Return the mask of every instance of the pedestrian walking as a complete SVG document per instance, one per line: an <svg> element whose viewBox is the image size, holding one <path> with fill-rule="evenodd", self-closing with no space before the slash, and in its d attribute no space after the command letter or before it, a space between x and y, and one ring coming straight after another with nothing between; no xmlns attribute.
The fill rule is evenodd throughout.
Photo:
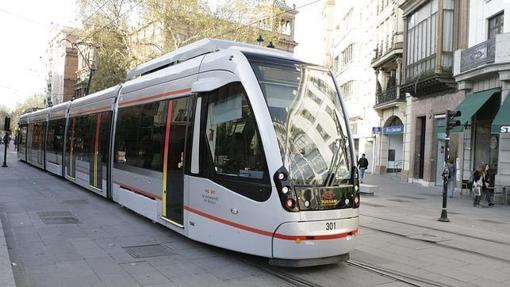
<svg viewBox="0 0 510 287"><path fill-rule="evenodd" d="M450 193L450 198L453 198L454 196L455 187L456 177L456 167L453 158L449 158L447 165L448 171L449 171L448 176L447 184L449 195Z"/></svg>
<svg viewBox="0 0 510 287"><path fill-rule="evenodd" d="M366 158L364 153L363 153L361 158L358 161L358 167L360 171L360 180L362 184L364 180L364 178L365 172L368 167L368 161Z"/></svg>
<svg viewBox="0 0 510 287"><path fill-rule="evenodd" d="M484 169L483 165L480 165L478 169L473 173L473 182L472 187L474 198L473 206L475 207L479 207L481 195L481 191L483 183L482 174L482 170Z"/></svg>

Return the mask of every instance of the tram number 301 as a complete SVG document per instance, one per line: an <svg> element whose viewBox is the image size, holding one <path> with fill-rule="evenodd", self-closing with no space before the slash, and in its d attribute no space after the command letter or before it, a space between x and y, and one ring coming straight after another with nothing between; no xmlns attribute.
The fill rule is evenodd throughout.
<svg viewBox="0 0 510 287"><path fill-rule="evenodd" d="M336 228L336 222L326 222L326 230L335 230Z"/></svg>

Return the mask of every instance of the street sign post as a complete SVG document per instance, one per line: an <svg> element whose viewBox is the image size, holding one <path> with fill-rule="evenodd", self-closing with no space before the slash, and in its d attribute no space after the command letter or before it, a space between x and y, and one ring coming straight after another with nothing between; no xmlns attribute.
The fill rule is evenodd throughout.
<svg viewBox="0 0 510 287"><path fill-rule="evenodd" d="M7 151L7 147L9 140L8 140L10 129L10 117L6 116L4 120L4 130L6 133L4 137L4 159L2 167L7 167L6 159Z"/></svg>

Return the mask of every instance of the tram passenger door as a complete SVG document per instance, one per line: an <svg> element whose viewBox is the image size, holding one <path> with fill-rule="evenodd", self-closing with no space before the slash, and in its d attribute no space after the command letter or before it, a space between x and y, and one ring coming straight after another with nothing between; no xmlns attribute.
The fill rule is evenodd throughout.
<svg viewBox="0 0 510 287"><path fill-rule="evenodd" d="M165 219L179 226L183 227L184 180L184 175L185 151L187 130L190 125L190 114L189 110L191 105L192 97L185 98L168 101L164 148L163 175L163 209L162 214Z"/></svg>

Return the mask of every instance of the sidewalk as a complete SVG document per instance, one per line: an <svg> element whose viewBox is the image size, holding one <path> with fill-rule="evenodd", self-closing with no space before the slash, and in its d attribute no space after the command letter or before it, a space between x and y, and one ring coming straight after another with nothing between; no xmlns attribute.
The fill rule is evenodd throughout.
<svg viewBox="0 0 510 287"><path fill-rule="evenodd" d="M256 268L240 262L241 255L193 241L120 206L64 180L18 161L13 148L8 155L8 168L0 168L0 216L9 250L0 240L0 286L14 287L13 275L17 286L99 286L103 287L158 286L274 286L282 284L281 280Z"/></svg>
<svg viewBox="0 0 510 287"><path fill-rule="evenodd" d="M5 237L2 224L2 220L0 220L0 287L12 287L16 286L15 283L12 268L11 262L9 257L8 248ZM0 165L3 165L4 145L0 144L1 157L0 158ZM14 151L11 147L8 152L8 157L16 156L15 155ZM2 219L3 215L0 210L0 219ZM0 209L3 203L0 200ZM0 172L0 177L5 173ZM0 192L2 192L2 188L0 188ZM0 169L4 169L1 166Z"/></svg>
<svg viewBox="0 0 510 287"><path fill-rule="evenodd" d="M506 237L510 238L510 205L497 204L492 207L488 207L487 202L483 198L480 209L473 207L473 199L466 195L460 197L460 192L456 192L453 199L448 197L447 204L448 216L451 222L447 223L438 222L437 220L440 216L442 207L442 189L438 187L424 187L420 185L400 182L398 179L388 175L367 175L365 182L369 184L378 185L378 191L374 197L362 197L362 206L372 207L372 211L378 204L388 208L379 208L378 214L385 214L391 217L404 218L411 222L418 222L440 228L445 228L449 230L453 229L471 234L474 233L478 234L483 233L490 237ZM362 213L367 210L361 208Z"/></svg>
<svg viewBox="0 0 510 287"><path fill-rule="evenodd" d="M367 175L365 183L378 185L378 192L373 196L362 196L360 214L360 244L357 249L361 252L361 256L374 260L372 256L391 257L393 262L385 264L393 269L404 270L410 273L419 274L426 272L430 278L435 278L440 282L454 286L510 286L510 206L498 204L489 208L485 200L481 208L474 208L470 197L460 197L458 192L453 199L448 198L448 216L450 222L439 222L442 205L442 190L438 188L425 187L415 184L403 183L391 176Z"/></svg>

